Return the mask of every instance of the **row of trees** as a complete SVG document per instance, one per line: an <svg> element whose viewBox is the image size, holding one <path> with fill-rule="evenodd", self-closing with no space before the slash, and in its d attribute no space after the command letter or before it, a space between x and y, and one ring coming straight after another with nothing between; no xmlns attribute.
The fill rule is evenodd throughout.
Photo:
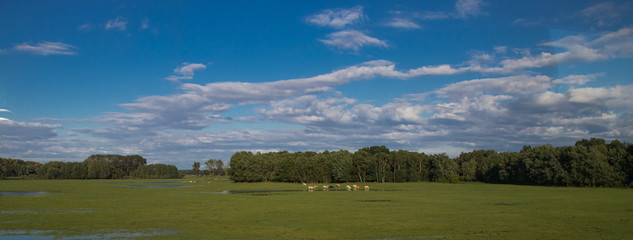
<svg viewBox="0 0 633 240"><path fill-rule="evenodd" d="M13 159L0 158L0 178L29 176L46 179L109 179L132 178L174 178L178 177L178 169L172 165L158 164L146 165L147 160L139 155L93 155L80 162L65 162L53 161L43 164L36 162Z"/></svg>
<svg viewBox="0 0 633 240"><path fill-rule="evenodd" d="M516 184L573 186L633 186L633 145L615 140L607 144L603 139L580 140L573 146L554 147L550 145L526 146L519 152L506 152L498 153L492 150L477 150L462 154L455 158L450 158L445 154L427 154L401 150L391 151L384 146L374 146L361 149L353 153L343 150L319 153L311 152L300 152L296 153L282 152L265 153L237 152L230 159L230 178L238 182L280 181L281 182L401 182L431 181L442 182L473 181Z"/></svg>
<svg viewBox="0 0 633 240"><path fill-rule="evenodd" d="M205 162L205 167L206 165L207 169L201 172L200 170L201 164L200 162L194 161L194 163L192 166L192 170L191 174L198 176L202 173L202 175L219 176L226 176L228 173L228 169L224 168L224 164L222 160L212 159L210 159Z"/></svg>

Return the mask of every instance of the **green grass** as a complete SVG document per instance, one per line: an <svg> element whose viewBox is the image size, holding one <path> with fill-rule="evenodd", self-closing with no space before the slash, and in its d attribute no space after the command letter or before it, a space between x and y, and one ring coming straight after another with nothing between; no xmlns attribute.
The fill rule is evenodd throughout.
<svg viewBox="0 0 633 240"><path fill-rule="evenodd" d="M176 239L432 239L436 238L451 239L624 239L633 237L633 189L544 187L466 183L458 184L424 183L370 183L372 190L368 192L324 191L302 191L220 194L215 192L227 190L305 190L301 184L274 183L234 183L222 178L209 184L200 178L197 183L158 184L144 183L159 180L8 180L0 181L0 192L29 191L45 191L49 193L24 196L0 195L0 235L23 233L38 235L77 236L120 234L127 238ZM196 186L173 188L133 188L129 185L191 185ZM151 236L152 232L165 233Z"/></svg>

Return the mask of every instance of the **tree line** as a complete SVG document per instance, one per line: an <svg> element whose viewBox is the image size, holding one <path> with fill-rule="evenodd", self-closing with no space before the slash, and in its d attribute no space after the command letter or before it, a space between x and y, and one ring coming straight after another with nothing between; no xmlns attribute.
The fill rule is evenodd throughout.
<svg viewBox="0 0 633 240"><path fill-rule="evenodd" d="M608 143L603 139L594 138L577 141L574 146L554 147L550 145L525 146L518 152L496 152L492 150L479 150L463 153L453 159L444 154L427 154L402 150L390 151L386 146L375 146L363 148L353 153L346 150L317 152L275 152L267 153L237 152L230 159L230 178L237 182L256 182L267 181L317 183L346 182L415 182L422 181L445 182L472 181L494 183L536 185L608 187L633 187L633 145L615 140Z"/></svg>
<svg viewBox="0 0 633 240"><path fill-rule="evenodd" d="M147 160L139 155L91 155L82 162L68 162L52 161L42 164L38 162L26 161L20 159L0 158L0 178L13 177L29 177L45 179L110 179L133 178L179 178L178 170L175 165L157 164L146 165Z"/></svg>
<svg viewBox="0 0 633 240"><path fill-rule="evenodd" d="M204 163L207 168L207 169L201 171L200 169L201 165L201 162L194 161L194 163L191 170L184 170L183 172L188 174L197 176L201 175L216 176L224 176L228 175L228 168L225 168L222 160L214 159L209 159Z"/></svg>

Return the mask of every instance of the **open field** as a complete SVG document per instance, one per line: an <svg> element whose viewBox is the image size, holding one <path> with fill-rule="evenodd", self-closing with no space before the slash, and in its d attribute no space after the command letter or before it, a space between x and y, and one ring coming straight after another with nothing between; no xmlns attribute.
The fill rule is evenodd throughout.
<svg viewBox="0 0 633 240"><path fill-rule="evenodd" d="M0 182L0 239L29 239L34 237L38 239L90 238L173 239L560 239L627 239L633 235L633 189L543 187L465 183L461 184L419 183L370 183L371 191L350 192L342 190L307 192L302 184L274 183L234 183L225 179L208 182L202 179L187 179L183 182L156 182L164 180L4 180ZM6 194L9 192L32 192L29 194ZM248 190L295 190L291 191L252 191Z"/></svg>

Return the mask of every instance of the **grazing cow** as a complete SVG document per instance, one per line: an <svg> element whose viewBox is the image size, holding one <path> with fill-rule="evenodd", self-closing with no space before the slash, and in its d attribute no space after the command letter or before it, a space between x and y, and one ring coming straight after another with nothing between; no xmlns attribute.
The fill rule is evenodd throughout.
<svg viewBox="0 0 633 240"><path fill-rule="evenodd" d="M309 191L311 191L315 189L315 186L309 185L308 188Z"/></svg>
<svg viewBox="0 0 633 240"><path fill-rule="evenodd" d="M329 186L325 185L324 184L323 189L324 191L328 191L329 190Z"/></svg>
<svg viewBox="0 0 633 240"><path fill-rule="evenodd" d="M339 184L334 185L338 188L340 188L341 185Z"/></svg>
<svg viewBox="0 0 633 240"><path fill-rule="evenodd" d="M360 186L356 185L353 185L354 191L360 190Z"/></svg>
<svg viewBox="0 0 633 240"><path fill-rule="evenodd" d="M364 188L365 188L365 191L369 191L370 189L370 187L366 185Z"/></svg>
<svg viewBox="0 0 633 240"><path fill-rule="evenodd" d="M346 187L347 191L351 191L351 186L347 185Z"/></svg>
<svg viewBox="0 0 633 240"><path fill-rule="evenodd" d="M307 186L307 184L305 183L301 183L305 186Z"/></svg>

